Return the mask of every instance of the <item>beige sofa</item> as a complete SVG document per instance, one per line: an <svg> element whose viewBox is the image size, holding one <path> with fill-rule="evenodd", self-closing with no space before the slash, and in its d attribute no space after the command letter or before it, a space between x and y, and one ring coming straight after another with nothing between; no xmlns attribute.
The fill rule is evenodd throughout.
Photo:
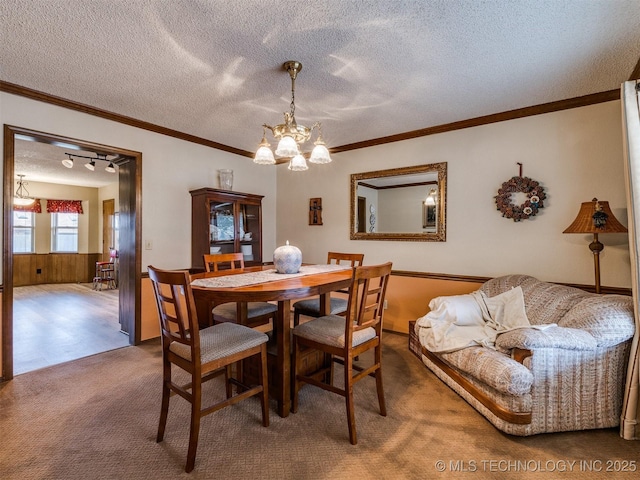
<svg viewBox="0 0 640 480"><path fill-rule="evenodd" d="M489 280L480 288L490 298L519 285L522 289L526 314L531 325L558 324L544 329L521 328L498 334L494 349L481 346L473 346L446 353L431 353L421 345L413 321L410 326L409 348L422 360L425 365L499 429L510 434L526 436L539 433L612 427L619 425L624 386L631 341L635 329L632 298L620 295L597 295L575 288L544 282L525 275L510 275Z"/></svg>

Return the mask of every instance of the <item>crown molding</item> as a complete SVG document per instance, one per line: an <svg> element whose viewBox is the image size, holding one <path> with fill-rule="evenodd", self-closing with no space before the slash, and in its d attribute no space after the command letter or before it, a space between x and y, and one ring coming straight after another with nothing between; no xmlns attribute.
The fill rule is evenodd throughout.
<svg viewBox="0 0 640 480"><path fill-rule="evenodd" d="M503 112L421 129L335 147L329 149L332 154L396 142L431 135L526 117L596 104L620 99L620 89L607 91ZM52 95L43 92L0 80L0 91L55 105L142 129L246 157L253 158L254 153L144 121ZM640 59L631 77L640 77Z"/></svg>
<svg viewBox="0 0 640 480"><path fill-rule="evenodd" d="M345 145L329 149L331 153L337 153L374 146L457 130L537 115L612 101L620 99L620 89L608 91L542 104L474 118L426 128L360 142Z"/></svg>
<svg viewBox="0 0 640 480"><path fill-rule="evenodd" d="M235 154L252 158L254 153L226 145L206 139L137 119L59 97L18 85L3 81L0 81L0 91L21 96L42 102L51 104L102 118L175 138L189 142L202 145Z"/></svg>

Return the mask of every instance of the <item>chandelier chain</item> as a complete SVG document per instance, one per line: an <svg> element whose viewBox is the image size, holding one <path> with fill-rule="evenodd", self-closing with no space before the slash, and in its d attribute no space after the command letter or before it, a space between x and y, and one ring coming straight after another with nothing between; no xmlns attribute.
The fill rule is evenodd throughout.
<svg viewBox="0 0 640 480"><path fill-rule="evenodd" d="M290 111L292 119L295 125L295 78L296 77L292 76L291 81L292 84L291 89L291 96Z"/></svg>

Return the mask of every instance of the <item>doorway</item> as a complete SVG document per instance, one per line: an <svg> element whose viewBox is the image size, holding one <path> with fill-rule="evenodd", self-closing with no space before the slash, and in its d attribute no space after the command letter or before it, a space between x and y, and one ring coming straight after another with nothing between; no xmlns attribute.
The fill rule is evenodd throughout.
<svg viewBox="0 0 640 480"><path fill-rule="evenodd" d="M17 139L75 147L82 150L105 154L116 154L117 158L119 181L118 191L120 200L118 216L119 256L119 294L118 317L122 330L129 334L129 345L140 344L141 260L141 221L140 216L141 194L141 153L124 149L27 129L4 125L4 171L3 260L2 329L2 375L0 380L8 380L13 378L13 253L13 194L15 166L15 143Z"/></svg>

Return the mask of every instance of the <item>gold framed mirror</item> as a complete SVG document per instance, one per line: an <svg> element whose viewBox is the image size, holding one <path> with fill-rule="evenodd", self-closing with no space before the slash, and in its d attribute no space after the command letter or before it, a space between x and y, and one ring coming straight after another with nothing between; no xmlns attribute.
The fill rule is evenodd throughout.
<svg viewBox="0 0 640 480"><path fill-rule="evenodd" d="M350 191L350 240L380 240L427 241L446 242L446 202L447 162L351 174Z"/></svg>

